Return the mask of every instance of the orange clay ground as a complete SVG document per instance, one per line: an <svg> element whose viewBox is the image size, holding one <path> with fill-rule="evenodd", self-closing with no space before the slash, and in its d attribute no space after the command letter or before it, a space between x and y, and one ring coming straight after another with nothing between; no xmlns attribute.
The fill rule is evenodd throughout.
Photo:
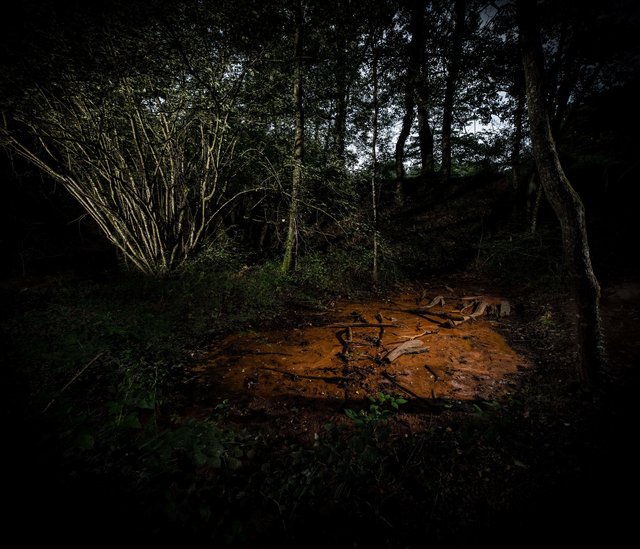
<svg viewBox="0 0 640 549"><path fill-rule="evenodd" d="M430 288L424 295L408 292L380 300L336 302L328 312L311 313L306 321L295 328L235 333L216 343L205 357L192 366L200 405L213 404L225 398L243 402L247 411L273 415L277 408L302 403L307 406L341 410L347 404L353 404L382 392L404 397L413 405L429 405L437 402L498 399L513 391L517 371L528 366L526 359L513 350L500 333L501 325L509 323L510 317L499 317L488 308L487 313L453 327L446 327L445 313L459 310L468 303L463 298L469 294L446 287ZM389 363L383 359L395 347L411 339L422 341L427 350L417 354L404 354ZM355 327L351 329L352 340L346 351L338 336L342 331L342 342L348 337L344 326L366 322L377 323L376 315L383 323L395 325L385 328L381 343L379 327ZM443 296L445 303L420 312L415 311L437 296ZM482 299L490 305L500 303L503 297L481 293Z"/></svg>

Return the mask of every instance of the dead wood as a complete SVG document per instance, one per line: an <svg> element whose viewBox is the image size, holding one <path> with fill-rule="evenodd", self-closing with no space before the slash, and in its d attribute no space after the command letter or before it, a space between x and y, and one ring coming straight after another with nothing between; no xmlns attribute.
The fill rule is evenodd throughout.
<svg viewBox="0 0 640 549"><path fill-rule="evenodd" d="M66 383L49 403L42 409L41 414L44 414L54 403L59 396L71 385L94 363L104 354L103 350L92 359L86 364Z"/></svg>
<svg viewBox="0 0 640 549"><path fill-rule="evenodd" d="M436 404L423 397L422 397L398 382L395 379L392 375L387 372L383 372L382 374L384 378L391 382L394 385L404 392L430 408L436 407Z"/></svg>
<svg viewBox="0 0 640 549"><path fill-rule="evenodd" d="M448 319L448 320L442 323L441 325L445 327L453 328L465 322L465 320L457 320Z"/></svg>
<svg viewBox="0 0 640 549"><path fill-rule="evenodd" d="M474 296L466 296L461 298L462 301L478 301L482 299L484 297L481 295L478 295Z"/></svg>
<svg viewBox="0 0 640 549"><path fill-rule="evenodd" d="M434 381L438 381L441 379L429 365L424 365L425 369L433 376L434 380Z"/></svg>
<svg viewBox="0 0 640 549"><path fill-rule="evenodd" d="M453 311L452 312L446 311L441 312L429 312L429 315L438 317L450 320L463 322L471 318L467 315L463 315L457 312ZM408 312L416 313L416 311L410 311Z"/></svg>
<svg viewBox="0 0 640 549"><path fill-rule="evenodd" d="M420 334L412 336L397 336L405 339L410 340L414 340L422 337L426 335L436 334L440 332L437 330L425 330Z"/></svg>
<svg viewBox="0 0 640 549"><path fill-rule="evenodd" d="M371 328L390 327L397 328L402 327L398 324L382 323L337 323L335 324L327 325L326 328Z"/></svg>
<svg viewBox="0 0 640 549"><path fill-rule="evenodd" d="M475 305L475 302L469 302L468 304L464 306L460 309L457 312L461 314L465 314L465 312L471 312L473 309Z"/></svg>
<svg viewBox="0 0 640 549"><path fill-rule="evenodd" d="M396 359L405 354L417 354L427 352L428 349L421 340L415 339L417 340L410 340L402 343L393 349L385 356L383 360L388 363L392 363Z"/></svg>
<svg viewBox="0 0 640 549"><path fill-rule="evenodd" d="M353 340L351 327L347 327L346 329L337 331L335 334L336 337L342 346L342 349L341 353L343 357L347 356L350 352L351 348L351 344Z"/></svg>
<svg viewBox="0 0 640 549"><path fill-rule="evenodd" d="M432 299L432 301L427 305L423 308L429 309L437 305L445 306L445 301L443 296L439 295Z"/></svg>
<svg viewBox="0 0 640 549"><path fill-rule="evenodd" d="M509 301L505 300L502 300L498 305L498 316L500 317L509 316L511 313L511 306Z"/></svg>
<svg viewBox="0 0 640 549"><path fill-rule="evenodd" d="M437 305L439 305L444 306L445 302L444 298L441 296L437 296L427 305L408 311L411 312L425 312Z"/></svg>
<svg viewBox="0 0 640 549"><path fill-rule="evenodd" d="M266 370L278 373L294 381L298 379L307 379L324 381L328 383L336 383L340 382L349 381L349 377L339 376L313 376L309 375L297 374L281 370L275 368L269 367L263 366L265 367L259 367L260 370Z"/></svg>
<svg viewBox="0 0 640 549"><path fill-rule="evenodd" d="M375 344L376 347L379 347L381 345L384 334L384 332L383 317L381 312L378 312L376 316L376 320L378 320L379 324L379 331L377 340Z"/></svg>
<svg viewBox="0 0 640 549"><path fill-rule="evenodd" d="M479 302L474 311L470 316L470 318L475 319L485 314L488 304L487 302L483 300L483 301Z"/></svg>

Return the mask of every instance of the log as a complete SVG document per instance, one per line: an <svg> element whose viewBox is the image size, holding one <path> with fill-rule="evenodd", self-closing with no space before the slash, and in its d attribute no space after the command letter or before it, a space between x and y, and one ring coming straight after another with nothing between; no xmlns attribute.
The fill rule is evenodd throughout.
<svg viewBox="0 0 640 549"><path fill-rule="evenodd" d="M393 349L385 356L383 360L388 363L391 363L404 354L417 354L426 352L429 350L422 341L418 339L414 340L410 340L402 343Z"/></svg>

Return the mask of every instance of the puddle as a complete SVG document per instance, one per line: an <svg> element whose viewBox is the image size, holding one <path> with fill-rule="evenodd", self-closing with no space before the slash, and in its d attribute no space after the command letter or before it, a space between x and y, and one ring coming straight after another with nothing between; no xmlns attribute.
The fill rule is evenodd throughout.
<svg viewBox="0 0 640 549"><path fill-rule="evenodd" d="M291 329L235 333L217 343L208 356L193 367L193 372L199 383L198 400L214 403L221 398L241 399L252 409L266 408L278 401L302 400L333 401L339 406L346 401L361 400L380 391L402 395L410 400L453 399L457 400L496 399L513 390L513 374L527 365L526 360L512 349L497 330L498 324L509 320L484 315L453 327L444 327L445 315L462 307L469 302L444 292L445 303L417 313L416 294L403 294L387 300L338 302L331 313L321 317L325 325L307 325ZM422 341L428 350L419 354L405 354L387 364L384 359L391 349L411 339ZM381 341L379 327L358 327L364 323L378 323L380 318L386 325ZM497 296L482 295L482 299L491 304L503 301ZM343 343L348 337L345 328L351 324L351 342L346 349ZM311 319L318 324L318 316Z"/></svg>

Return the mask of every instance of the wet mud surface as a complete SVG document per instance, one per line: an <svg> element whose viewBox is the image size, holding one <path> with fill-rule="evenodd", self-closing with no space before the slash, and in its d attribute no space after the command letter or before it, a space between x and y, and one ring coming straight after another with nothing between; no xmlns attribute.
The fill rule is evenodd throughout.
<svg viewBox="0 0 640 549"><path fill-rule="evenodd" d="M243 402L247 410L274 415L291 403L302 403L339 410L346 404L362 401L381 392L401 396L416 406L428 406L436 402L455 401L496 400L513 391L517 384L517 372L529 366L526 358L510 347L499 330L510 321L491 305L504 303L503 296L484 294L478 297L490 306L485 313L452 327L447 318L459 318L459 311L469 304L469 294L449 288L430 288L428 295L417 296L413 291L377 300L336 302L331 310L321 314L312 314L298 326L286 329L235 333L214 344L204 358L193 365L192 371L197 387L196 400L200 406L214 405L225 398ZM389 353L409 340L413 353L395 357ZM445 301L427 309L426 305L438 295ZM385 328L364 325L381 323Z"/></svg>

